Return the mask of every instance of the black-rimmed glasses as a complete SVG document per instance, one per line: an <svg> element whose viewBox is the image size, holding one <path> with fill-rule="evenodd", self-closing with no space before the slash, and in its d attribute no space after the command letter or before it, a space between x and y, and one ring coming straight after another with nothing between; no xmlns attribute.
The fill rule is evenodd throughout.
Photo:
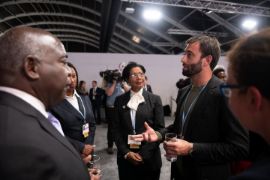
<svg viewBox="0 0 270 180"><path fill-rule="evenodd" d="M244 89L245 87L241 85L235 84L224 84L220 85L220 91L222 95L228 98L230 98L231 94L231 89Z"/></svg>

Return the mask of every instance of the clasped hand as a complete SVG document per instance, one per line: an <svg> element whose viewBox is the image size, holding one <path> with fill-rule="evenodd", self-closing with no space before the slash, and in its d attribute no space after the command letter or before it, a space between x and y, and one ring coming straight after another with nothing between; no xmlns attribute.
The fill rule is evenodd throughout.
<svg viewBox="0 0 270 180"><path fill-rule="evenodd" d="M143 160L140 154L136 153L130 151L127 155L127 158L125 158L133 164L136 165L138 165L143 163Z"/></svg>

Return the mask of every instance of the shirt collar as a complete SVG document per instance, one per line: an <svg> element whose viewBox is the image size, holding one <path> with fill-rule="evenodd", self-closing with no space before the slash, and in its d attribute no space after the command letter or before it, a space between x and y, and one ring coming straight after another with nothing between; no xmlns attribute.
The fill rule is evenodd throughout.
<svg viewBox="0 0 270 180"><path fill-rule="evenodd" d="M34 108L40 112L45 118L48 118L48 115L45 108L45 105L37 98L28 93L25 92L18 89L12 88L10 87L0 86L0 91L4 91L5 92L13 95L21 99L29 104Z"/></svg>
<svg viewBox="0 0 270 180"><path fill-rule="evenodd" d="M143 88L142 88L137 92L133 92L135 91L130 90L130 95L132 98L133 95L137 93L141 95L142 95L143 91Z"/></svg>

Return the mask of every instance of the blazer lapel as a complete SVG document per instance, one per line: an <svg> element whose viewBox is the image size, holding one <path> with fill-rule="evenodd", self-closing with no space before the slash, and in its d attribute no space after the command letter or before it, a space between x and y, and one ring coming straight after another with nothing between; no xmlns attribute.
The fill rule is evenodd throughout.
<svg viewBox="0 0 270 180"><path fill-rule="evenodd" d="M67 139L60 134L46 118L41 115L37 114L36 115L38 120L40 124L46 132L47 132L60 143L68 149L79 159L81 159L81 158L78 153L68 141Z"/></svg>
<svg viewBox="0 0 270 180"><path fill-rule="evenodd" d="M131 121L130 109L127 105L130 99L130 91L128 91L128 92L124 94L124 96L123 100L122 105L121 107L124 112L123 114L124 118L122 119L125 119L125 122L129 128L133 131L132 120Z"/></svg>
<svg viewBox="0 0 270 180"><path fill-rule="evenodd" d="M25 115L34 117L39 123L42 129L52 136L55 139L61 144L71 151L77 158L81 159L78 152L77 152L64 136L62 136L52 124L37 110L29 104L26 102L15 96L8 93L2 92L0 92L0 97L3 93L4 95L5 96L1 96L5 98L4 103L24 113Z"/></svg>
<svg viewBox="0 0 270 180"><path fill-rule="evenodd" d="M64 99L63 103L64 107L68 110L67 111L77 116L78 117L80 118L78 119L83 119L84 118L76 108L75 110L75 106L74 108L66 99Z"/></svg>
<svg viewBox="0 0 270 180"><path fill-rule="evenodd" d="M148 112L148 107L150 103L150 101L148 93L146 90L145 91L144 89L142 94L145 100L145 102L140 103L137 109L136 114L135 127L143 127L144 127L144 122L147 120L145 119L142 117L141 116L141 115L146 114L147 110ZM136 128L136 132L139 130Z"/></svg>

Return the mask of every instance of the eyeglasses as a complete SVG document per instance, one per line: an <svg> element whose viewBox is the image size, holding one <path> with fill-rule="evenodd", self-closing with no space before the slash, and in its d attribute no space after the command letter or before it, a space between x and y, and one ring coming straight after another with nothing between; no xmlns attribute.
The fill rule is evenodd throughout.
<svg viewBox="0 0 270 180"><path fill-rule="evenodd" d="M231 92L232 93L231 89L241 89L239 90L243 89L241 90L245 89L245 87L241 85L235 84L224 84L220 85L220 91L222 95L228 98L232 97L231 96Z"/></svg>
<svg viewBox="0 0 270 180"><path fill-rule="evenodd" d="M139 78L145 77L145 74L143 73L133 73L135 74L130 74L130 77L133 78L138 78L141 77Z"/></svg>

